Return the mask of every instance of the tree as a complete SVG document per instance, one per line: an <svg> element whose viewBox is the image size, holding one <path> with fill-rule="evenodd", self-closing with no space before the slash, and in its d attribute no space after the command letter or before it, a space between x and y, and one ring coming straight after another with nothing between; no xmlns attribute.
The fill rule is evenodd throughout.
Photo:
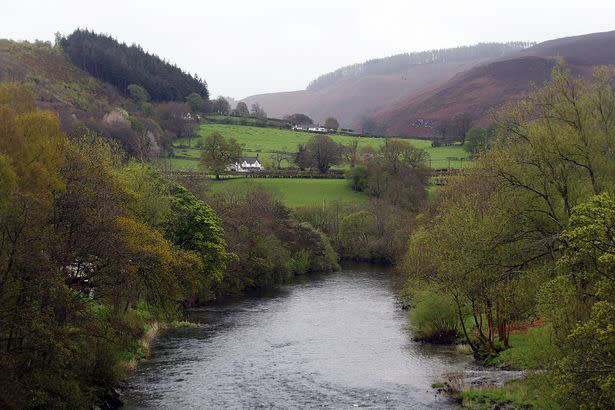
<svg viewBox="0 0 615 410"><path fill-rule="evenodd" d="M196 93L192 93L186 97L186 102L190 108L190 110L194 113L198 113L205 112L207 104L205 100L204 100L202 96Z"/></svg>
<svg viewBox="0 0 615 410"><path fill-rule="evenodd" d="M313 124L313 120L308 116L304 114L298 113L294 113L296 114L289 115L284 117L284 119L293 125L311 125Z"/></svg>
<svg viewBox="0 0 615 410"><path fill-rule="evenodd" d="M339 128L339 124L337 120L333 117L329 117L325 120L324 127L329 129L336 130Z"/></svg>
<svg viewBox="0 0 615 410"><path fill-rule="evenodd" d="M267 114L266 113L258 103L254 103L251 107L251 116L255 118L265 119L267 118Z"/></svg>
<svg viewBox="0 0 615 410"><path fill-rule="evenodd" d="M219 96L215 101L215 111L219 113L219 114L226 115L230 114L230 105L228 101L222 96Z"/></svg>
<svg viewBox="0 0 615 410"><path fill-rule="evenodd" d="M295 155L294 161L297 166L302 171L310 167L311 161L308 155L307 149L305 144L299 144L298 147L297 151Z"/></svg>
<svg viewBox="0 0 615 410"><path fill-rule="evenodd" d="M158 105L156 109L156 117L161 127L172 134L172 136L176 138L187 137L192 137L196 135L196 123L195 118L191 115L189 106L185 103L173 102L166 102Z"/></svg>
<svg viewBox="0 0 615 410"><path fill-rule="evenodd" d="M212 132L203 142L201 150L201 163L206 169L215 174L216 179L220 179L220 173L224 171L227 166L239 160L242 148L240 144L238 144L234 138L230 138L227 140L223 135L218 132Z"/></svg>
<svg viewBox="0 0 615 410"><path fill-rule="evenodd" d="M453 125L455 134L460 137L465 138L467 132L471 129L473 120L471 118L468 114L462 114L454 118Z"/></svg>
<svg viewBox="0 0 615 410"><path fill-rule="evenodd" d="M370 147L364 147L361 157L355 152L354 157L359 163L358 167L351 168L347 175L353 189L377 198L382 198L399 207L411 209L417 209L426 197L425 187L427 183L426 163L428 158L426 151L419 149L404 141L388 140L376 152ZM346 155L348 155L348 148L346 147Z"/></svg>
<svg viewBox="0 0 615 410"><path fill-rule="evenodd" d="M307 156L312 166L318 169L320 173L326 173L332 165L340 164L342 160L342 153L343 149L341 145L337 143L327 135L314 135L305 146Z"/></svg>
<svg viewBox="0 0 615 410"><path fill-rule="evenodd" d="M249 117L250 115L248 108L245 102L241 101L237 103L237 105L235 109L238 115L242 117Z"/></svg>
<svg viewBox="0 0 615 410"><path fill-rule="evenodd" d="M359 158L358 141L357 139L353 139L351 143L344 147L344 158L347 164L353 169Z"/></svg>
<svg viewBox="0 0 615 410"><path fill-rule="evenodd" d="M512 322L527 319L536 314L548 320L552 352L544 364L559 400L567 406L577 407L586 403L596 403L597 408L613 408L612 384L615 380L615 368L610 365L613 349L614 292L613 259L614 204L611 195L615 190L615 154L615 117L604 113L615 112L615 94L612 87L615 70L607 68L596 69L593 81L574 76L557 66L543 88L535 90L521 101L511 104L498 113L496 133L489 148L481 152L474 168L459 178L451 179L439 195L438 206L428 218L420 235L411 238L407 262L411 278L428 283L449 294L457 305L460 324L469 343L476 354L496 355L496 337L505 349L510 343L508 336ZM472 315L472 329L466 329L465 315Z"/></svg>
<svg viewBox="0 0 615 410"><path fill-rule="evenodd" d="M206 82L201 79L196 75L190 75L174 65L153 54L147 52L137 45L128 46L124 43L120 43L108 35L98 34L88 30L77 29L69 35L61 39L61 45L64 52L74 64L98 79L116 86L121 92L128 93L127 87L132 84L137 84L147 90L153 101L179 101L183 102L188 95L194 92L200 95L207 101L209 95Z"/></svg>
<svg viewBox="0 0 615 410"><path fill-rule="evenodd" d="M591 403L598 408L612 408L615 404L615 394L611 387L615 379L615 332L613 328L615 314L615 202L606 191L573 208L569 226L562 233L562 238L568 245L557 263L557 276L546 284L542 293L542 310L552 322L555 335L554 341L564 354L555 364L559 386L557 393L563 401L580 406L586 403Z"/></svg>
<svg viewBox="0 0 615 410"><path fill-rule="evenodd" d="M272 152L270 157L272 161L275 168L276 169L281 169L282 167L282 162L286 160L287 161L288 161L289 155L287 152L283 151L274 151L276 152Z"/></svg>
<svg viewBox="0 0 615 410"><path fill-rule="evenodd" d="M139 107L150 101L150 97L147 91L142 87L136 84L130 84L127 89L130 96L134 103Z"/></svg>
<svg viewBox="0 0 615 410"><path fill-rule="evenodd" d="M493 137L495 132L494 128L486 128L472 127L467 133L465 137L464 150L469 153L474 157L482 151L488 148Z"/></svg>

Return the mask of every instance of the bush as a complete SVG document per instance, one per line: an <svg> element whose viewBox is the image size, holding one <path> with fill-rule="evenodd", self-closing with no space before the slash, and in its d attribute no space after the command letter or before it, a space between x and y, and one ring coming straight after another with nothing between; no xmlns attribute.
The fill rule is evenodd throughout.
<svg viewBox="0 0 615 410"><path fill-rule="evenodd" d="M412 308L410 312L410 316L411 326L414 332L414 339L431 343L444 344L454 343L459 336L459 322L457 308L453 300L434 287L429 286L414 290L410 290Z"/></svg>

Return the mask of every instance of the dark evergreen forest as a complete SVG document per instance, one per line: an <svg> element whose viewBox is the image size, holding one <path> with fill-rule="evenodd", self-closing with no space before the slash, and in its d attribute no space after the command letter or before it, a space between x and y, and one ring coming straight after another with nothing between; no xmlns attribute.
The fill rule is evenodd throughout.
<svg viewBox="0 0 615 410"><path fill-rule="evenodd" d="M116 86L121 92L126 93L129 85L136 84L146 89L153 101L182 101L192 93L196 93L207 99L209 95L206 82L198 77L185 72L175 65L163 60L157 56L146 51L137 45L128 46L107 35L95 33L91 31L78 29L61 40L61 46L72 62L98 79Z"/></svg>

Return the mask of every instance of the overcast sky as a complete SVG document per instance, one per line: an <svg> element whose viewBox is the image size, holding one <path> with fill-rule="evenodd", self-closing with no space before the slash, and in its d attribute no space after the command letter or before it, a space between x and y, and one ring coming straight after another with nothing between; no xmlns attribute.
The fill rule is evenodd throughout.
<svg viewBox="0 0 615 410"><path fill-rule="evenodd" d="M499 0L434 1L394 0L252 0L200 1L116 0L97 1L73 0L6 0L0 9L0 37L21 40L53 40L55 31L66 35L79 27L111 34L120 41L139 44L148 50L207 80L212 96L220 94L241 98L258 93L303 89L315 77L345 65L399 53L474 44L478 42L524 40L539 41L594 32L615 30L615 0L518 0L507 2Z"/></svg>

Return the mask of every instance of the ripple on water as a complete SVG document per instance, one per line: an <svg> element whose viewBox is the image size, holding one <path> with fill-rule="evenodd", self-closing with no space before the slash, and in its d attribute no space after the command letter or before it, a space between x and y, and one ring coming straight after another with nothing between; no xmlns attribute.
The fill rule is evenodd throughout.
<svg viewBox="0 0 615 410"><path fill-rule="evenodd" d="M442 408L448 405L431 390L431 384L452 369L461 368L467 360L450 350L433 348L412 342L408 329L407 317L397 303L390 274L380 269L357 267L288 286L266 297L252 297L224 305L211 306L192 311L190 319L205 325L167 331L154 345L150 358L140 365L128 382L125 398L126 408L240 408L273 407L283 408L310 407Z"/></svg>

